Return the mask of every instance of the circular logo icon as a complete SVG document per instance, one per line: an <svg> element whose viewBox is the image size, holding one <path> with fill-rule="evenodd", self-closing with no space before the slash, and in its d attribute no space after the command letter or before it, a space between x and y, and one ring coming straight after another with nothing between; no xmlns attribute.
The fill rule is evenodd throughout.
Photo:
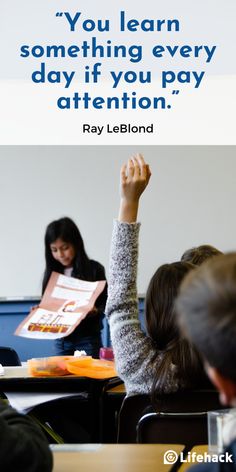
<svg viewBox="0 0 236 472"><path fill-rule="evenodd" d="M177 462L178 458L178 454L173 450L169 450L165 452L164 457L164 464L173 464Z"/></svg>

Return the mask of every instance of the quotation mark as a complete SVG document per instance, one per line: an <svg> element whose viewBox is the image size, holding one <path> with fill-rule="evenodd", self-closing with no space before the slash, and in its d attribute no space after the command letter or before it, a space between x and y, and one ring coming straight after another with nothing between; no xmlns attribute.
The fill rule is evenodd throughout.
<svg viewBox="0 0 236 472"><path fill-rule="evenodd" d="M164 464L173 464L177 462L178 458L178 454L173 450L169 450L165 452L164 457Z"/></svg>
<svg viewBox="0 0 236 472"><path fill-rule="evenodd" d="M178 95L179 94L179 90L174 90L173 89L172 94L174 94Z"/></svg>
<svg viewBox="0 0 236 472"><path fill-rule="evenodd" d="M57 12L56 15L56 17L62 17L63 16L63 12Z"/></svg>

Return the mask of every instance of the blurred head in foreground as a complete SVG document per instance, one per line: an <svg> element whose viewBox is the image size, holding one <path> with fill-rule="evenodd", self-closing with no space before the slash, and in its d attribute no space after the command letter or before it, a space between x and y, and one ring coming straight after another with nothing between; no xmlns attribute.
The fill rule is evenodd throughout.
<svg viewBox="0 0 236 472"><path fill-rule="evenodd" d="M207 372L210 378L219 390L222 404L236 406L236 253L231 253L226 255L221 255L206 262L195 270L190 272L186 277L181 285L179 294L176 301L176 308L180 326L183 332L195 345L205 359Z"/></svg>

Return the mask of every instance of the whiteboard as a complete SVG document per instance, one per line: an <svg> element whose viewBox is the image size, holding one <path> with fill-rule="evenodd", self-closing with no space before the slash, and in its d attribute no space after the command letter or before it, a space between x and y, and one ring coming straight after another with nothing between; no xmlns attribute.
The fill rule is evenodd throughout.
<svg viewBox="0 0 236 472"><path fill-rule="evenodd" d="M0 192L1 214L0 253L1 266L0 297L38 296L41 291L42 276L44 269L44 250L43 241L45 229L48 223L63 216L68 216L74 219L80 230L89 256L105 265L108 271L109 252L113 218L117 216L119 199L118 188L120 166L131 154L141 151L152 169L151 181L141 201L139 219L142 223L140 238L140 252L138 278L138 289L141 294L145 292L151 276L158 266L163 263L178 260L187 248L204 243L212 244L223 251L235 250L236 221L235 216L236 188L236 159L235 146L122 146L0 146Z"/></svg>

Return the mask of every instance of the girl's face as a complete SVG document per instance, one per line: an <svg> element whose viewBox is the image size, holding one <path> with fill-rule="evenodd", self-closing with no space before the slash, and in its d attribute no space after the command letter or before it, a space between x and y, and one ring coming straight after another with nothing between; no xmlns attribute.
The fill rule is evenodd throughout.
<svg viewBox="0 0 236 472"><path fill-rule="evenodd" d="M73 265L73 261L75 257L75 251L74 246L70 243L68 243L58 238L58 239L51 244L50 245L51 252L54 259L61 263L64 267L70 267Z"/></svg>

